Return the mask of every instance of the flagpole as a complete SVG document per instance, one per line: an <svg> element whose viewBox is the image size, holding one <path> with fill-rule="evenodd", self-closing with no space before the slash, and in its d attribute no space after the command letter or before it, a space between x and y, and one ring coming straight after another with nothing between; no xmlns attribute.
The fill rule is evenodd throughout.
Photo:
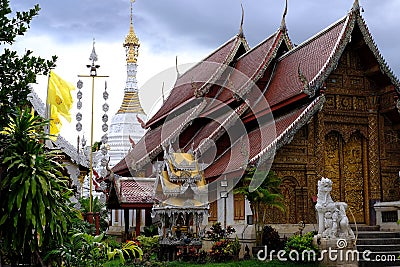
<svg viewBox="0 0 400 267"><path fill-rule="evenodd" d="M50 126L51 120L50 122L51 114L51 108L49 102L49 91L51 75L52 69L50 69L48 76L47 88L46 103L45 118L48 122L47 121L45 129L45 133L48 137L50 134ZM47 139L46 140L45 142L48 147L51 147L49 142L51 141Z"/></svg>
<svg viewBox="0 0 400 267"><path fill-rule="evenodd" d="M91 77L92 79L92 89L91 110L91 129L90 150L90 163L89 184L90 182L89 188L90 192L89 193L89 212L93 212L93 204L92 206L93 196L92 192L93 184L93 156L94 122L94 86L95 78L101 78L110 77L108 76L103 76L97 75L97 69L101 66L99 65L95 65L95 61L97 61L97 55L95 51L94 44L94 40L93 42L93 49L91 55L89 59L92 60L92 64L86 66L91 69L90 70L90 75L78 75L78 77Z"/></svg>

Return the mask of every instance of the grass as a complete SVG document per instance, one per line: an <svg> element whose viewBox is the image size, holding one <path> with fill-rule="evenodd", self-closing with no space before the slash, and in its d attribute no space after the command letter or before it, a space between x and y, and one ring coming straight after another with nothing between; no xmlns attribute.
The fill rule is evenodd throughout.
<svg viewBox="0 0 400 267"><path fill-rule="evenodd" d="M319 266L318 264L310 263L302 263L304 264L289 262L284 262L276 260L275 260L268 262L264 262L256 260L248 260L244 261L240 261L221 263L214 263L198 264L183 262L170 262L166 264L166 266L171 267L197 267L201 266L208 267L223 267L227 266L240 267L254 267L258 266L277 267L300 267L315 266L313 267Z"/></svg>

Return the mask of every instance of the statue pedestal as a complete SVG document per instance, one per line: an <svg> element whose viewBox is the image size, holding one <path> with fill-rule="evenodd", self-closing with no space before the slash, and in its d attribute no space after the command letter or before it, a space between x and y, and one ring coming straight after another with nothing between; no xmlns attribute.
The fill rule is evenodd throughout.
<svg viewBox="0 0 400 267"><path fill-rule="evenodd" d="M358 267L358 258L362 256L358 252L355 244L352 239L338 238L322 238L314 235L313 243L319 248L320 254L319 258L321 266L331 266L354 267Z"/></svg>

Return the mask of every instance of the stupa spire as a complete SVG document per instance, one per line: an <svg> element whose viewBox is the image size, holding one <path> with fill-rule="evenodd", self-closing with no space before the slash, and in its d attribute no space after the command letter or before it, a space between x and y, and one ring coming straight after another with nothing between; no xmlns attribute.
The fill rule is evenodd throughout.
<svg viewBox="0 0 400 267"><path fill-rule="evenodd" d="M131 0L130 7L130 27L129 32L125 39L124 46L126 50L127 74L127 78L124 96L123 102L118 112L119 113L134 113L145 114L139 100L138 93L138 89L136 76L137 70L137 64L138 50L140 45L139 40L136 35L134 31L133 22L133 4L136 0Z"/></svg>
<svg viewBox="0 0 400 267"><path fill-rule="evenodd" d="M120 107L116 114L112 118L109 130L108 137L110 150L108 151L110 158L109 166L114 166L123 159L132 148L133 144L137 144L140 139L144 134L144 121L146 121L146 115L141 105L138 93L138 88L136 76L137 74L137 67L138 51L140 44L138 39L134 31L133 22L133 3L136 1L130 0L130 25L128 33L123 44L126 50L126 66L127 76L123 99Z"/></svg>
<svg viewBox="0 0 400 267"><path fill-rule="evenodd" d="M140 45L139 40L134 31L133 22L133 4L136 0L131 0L130 9L130 27L129 32L125 39L125 41L123 45L126 49L126 61L129 63L136 63L137 61L138 53L138 49Z"/></svg>

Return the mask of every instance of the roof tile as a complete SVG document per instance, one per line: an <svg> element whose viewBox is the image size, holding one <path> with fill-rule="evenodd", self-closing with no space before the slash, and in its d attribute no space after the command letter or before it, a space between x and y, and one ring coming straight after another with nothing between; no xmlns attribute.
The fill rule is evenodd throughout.
<svg viewBox="0 0 400 267"><path fill-rule="evenodd" d="M330 58L336 47L336 45L341 35L342 30L346 25L344 18L334 25L301 44L297 47L290 51L280 58L272 80L266 94L266 98L271 107L277 104L301 93L304 89L303 85L298 77L298 69L300 69L310 83L319 73Z"/></svg>

